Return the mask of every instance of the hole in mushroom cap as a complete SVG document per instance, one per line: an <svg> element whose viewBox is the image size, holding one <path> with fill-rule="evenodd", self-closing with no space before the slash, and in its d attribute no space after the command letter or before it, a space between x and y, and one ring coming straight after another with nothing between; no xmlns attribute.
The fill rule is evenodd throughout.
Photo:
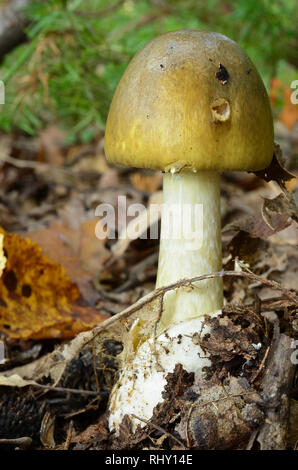
<svg viewBox="0 0 298 470"><path fill-rule="evenodd" d="M211 108L213 118L216 122L218 121L223 122L227 121L230 117L230 107L229 103L226 99L222 98L218 98L212 103Z"/></svg>

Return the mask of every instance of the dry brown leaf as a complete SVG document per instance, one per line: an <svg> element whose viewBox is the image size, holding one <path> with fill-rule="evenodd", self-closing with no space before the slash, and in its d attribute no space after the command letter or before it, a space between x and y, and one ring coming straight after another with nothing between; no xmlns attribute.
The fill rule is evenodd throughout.
<svg viewBox="0 0 298 470"><path fill-rule="evenodd" d="M290 130L292 130L295 124L298 120L298 109L296 104L292 103L291 98L291 96L293 92L289 86L285 86L283 92L283 99L284 105L281 113L278 117L281 122Z"/></svg>
<svg viewBox="0 0 298 470"><path fill-rule="evenodd" d="M101 266L110 256L109 252L104 245L104 240L100 240L96 238L95 231L96 224L100 222L98 218L84 221L78 230L74 230L62 223L53 222L48 229L44 229L28 232L29 239L37 242L42 248L45 254L52 260L62 265L66 269L67 273L74 282L79 282L81 277L88 277L96 275Z"/></svg>
<svg viewBox="0 0 298 470"><path fill-rule="evenodd" d="M33 241L37 242L42 249L44 254L52 261L57 263L64 267L71 280L76 283L83 297L92 305L98 297L90 285L90 281L97 273L105 261L110 257L110 252L104 247L104 240L99 240L95 235L95 225L101 222L97 219L86 220L77 228L68 225L66 221L58 222L52 222L48 228L27 232L26 235Z"/></svg>
<svg viewBox="0 0 298 470"><path fill-rule="evenodd" d="M79 334L69 341L58 346L51 352L29 363L0 373L0 378L4 377L8 378L15 375L25 380L32 380L39 383L45 380L53 386L57 386L59 383L68 365L74 358L78 356L88 341L91 341L94 336L94 330L86 331Z"/></svg>
<svg viewBox="0 0 298 470"><path fill-rule="evenodd" d="M287 191L292 192L293 192L297 189L296 188L298 189L298 178L294 178L290 180L285 183L285 188L286 186Z"/></svg>
<svg viewBox="0 0 298 470"><path fill-rule="evenodd" d="M264 420L264 415L256 403L259 399L257 392L251 387L246 379L242 377L236 377L230 376L224 385L218 381L197 381L188 391L190 397L196 397L191 401L181 402L184 406L181 421L175 428L183 440L187 438L191 448L198 450L217 449L215 450L241 449L247 442L254 428L258 427Z"/></svg>
<svg viewBox="0 0 298 470"><path fill-rule="evenodd" d="M252 237L257 238L266 239L275 234L283 230L288 227L291 223L288 216L284 214L273 214L271 217L271 223L269 226L261 216L248 215L240 218L234 222L227 224L223 229L223 233L230 231L242 231L248 233Z"/></svg>
<svg viewBox="0 0 298 470"><path fill-rule="evenodd" d="M89 426L83 431L79 434L73 437L71 441L72 443L87 444L96 440L97 443L101 441L102 440L107 439L109 435L109 432L107 428L101 420L97 424L93 424Z"/></svg>
<svg viewBox="0 0 298 470"><path fill-rule="evenodd" d="M66 133L54 126L49 126L40 133L39 141L39 145L40 149L38 159L40 161L44 161L53 165L58 166L63 166L64 162L63 148L66 135Z"/></svg>
<svg viewBox="0 0 298 470"><path fill-rule="evenodd" d="M20 388L25 387L29 385L39 385L33 380L26 380L17 374L13 374L8 377L6 377L2 375L0 377L0 386L11 387L15 387Z"/></svg>
<svg viewBox="0 0 298 470"><path fill-rule="evenodd" d="M139 172L137 172L132 175L131 180L133 186L137 189L150 192L153 193L157 191L161 186L162 182L162 174L161 172L157 172L152 175L144 175Z"/></svg>
<svg viewBox="0 0 298 470"><path fill-rule="evenodd" d="M283 85L281 80L275 77L272 77L270 81L270 88L269 95L272 106L276 106L278 100L278 96L280 91L281 90Z"/></svg>
<svg viewBox="0 0 298 470"><path fill-rule="evenodd" d="M273 106L276 106L278 99L279 95L283 94L283 106L282 111L278 117L279 120L291 131L298 120L298 109L296 105L291 101L291 96L293 91L288 84L284 84L280 79L276 78L272 78L270 82L270 100Z"/></svg>
<svg viewBox="0 0 298 470"><path fill-rule="evenodd" d="M275 181L281 186L284 186L284 183L296 177L284 168L282 153L280 146L277 144L275 144L274 149L274 153L273 158L269 166L263 170L254 172L258 177L266 181L266 182Z"/></svg>
<svg viewBox="0 0 298 470"><path fill-rule="evenodd" d="M3 245L3 238L4 238L3 234L0 234L0 278L2 274L6 264L6 257L4 256Z"/></svg>
<svg viewBox="0 0 298 470"><path fill-rule="evenodd" d="M40 247L29 239L25 239L17 235L7 233L2 228L0 233L4 234L4 248L7 259L7 263L0 281L0 331L4 332L9 339L19 339L70 338L82 331L87 330L99 323L106 317L88 305L84 306L78 288L67 276L64 269L59 265L51 262L43 255Z"/></svg>
<svg viewBox="0 0 298 470"><path fill-rule="evenodd" d="M298 209L296 205L295 201L291 194L292 193L287 192L287 194L281 193L273 199L265 199L263 204L262 211L262 215L267 225L274 230L274 217L277 213L287 218L285 219L291 218L297 222L298 222Z"/></svg>
<svg viewBox="0 0 298 470"><path fill-rule="evenodd" d="M298 448L298 401L293 399L290 402L290 409L289 426L288 439L288 443L293 449L297 450Z"/></svg>
<svg viewBox="0 0 298 470"><path fill-rule="evenodd" d="M148 207L139 214L139 215L132 219L120 234L119 239L112 248L112 251L115 256L121 256L126 250L131 242L136 239L144 233L145 233L147 229L157 223L160 218L161 214L162 195L162 191L158 191L157 193L153 194L149 200Z"/></svg>
<svg viewBox="0 0 298 470"><path fill-rule="evenodd" d="M67 153L66 160L73 170L80 172L90 173L91 172L99 174L104 174L109 171L109 166L105 157L103 150L103 144L100 140L95 149L93 145L85 145L73 146L68 149Z"/></svg>

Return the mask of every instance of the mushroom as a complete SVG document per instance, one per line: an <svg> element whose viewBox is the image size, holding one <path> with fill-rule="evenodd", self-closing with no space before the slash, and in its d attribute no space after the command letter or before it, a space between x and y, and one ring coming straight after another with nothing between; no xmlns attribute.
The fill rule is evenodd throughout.
<svg viewBox="0 0 298 470"><path fill-rule="evenodd" d="M186 278L217 272L222 269L220 199L220 170L260 170L268 167L273 155L273 121L267 93L257 70L245 52L233 41L218 33L194 30L180 30L164 34L150 41L133 58L122 77L114 95L107 120L105 139L105 154L110 162L128 166L163 170L163 204L160 247L156 287L162 287ZM203 367L210 365L210 361L193 337L195 333L205 334L204 315L220 315L223 304L222 278L217 277L200 281L192 288L181 287L165 293L157 337L138 337L137 321L133 324L131 333L135 335L135 355L132 361L125 364L110 399L110 428L117 431L125 414L150 419L157 404L162 401L167 374L179 363L189 372L193 372L195 377L203 373ZM133 416L132 421L133 429L142 422ZM177 227L181 233L177 236Z"/></svg>

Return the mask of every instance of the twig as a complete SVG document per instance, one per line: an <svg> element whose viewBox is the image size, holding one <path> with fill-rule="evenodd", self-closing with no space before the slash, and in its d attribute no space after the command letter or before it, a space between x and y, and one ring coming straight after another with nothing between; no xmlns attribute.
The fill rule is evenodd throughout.
<svg viewBox="0 0 298 470"><path fill-rule="evenodd" d="M3 56L12 49L19 44L26 40L25 28L30 22L26 16L22 12L23 8L28 6L31 0L12 0L8 2L1 2L0 25L0 59L2 60Z"/></svg>
<svg viewBox="0 0 298 470"><path fill-rule="evenodd" d="M21 449L25 449L31 446L32 440L30 437L20 437L22 438L8 439L0 439L0 447L2 446L9 447L13 447Z"/></svg>
<svg viewBox="0 0 298 470"><path fill-rule="evenodd" d="M191 443L189 435L189 424L191 415L193 410L196 405L196 403L193 403L190 408L188 413L186 422L185 427L185 431L187 446L190 447L191 447Z"/></svg>
<svg viewBox="0 0 298 470"><path fill-rule="evenodd" d="M7 163L12 165L18 168L25 169L30 168L35 169L48 170L51 166L47 164L30 160L25 160L19 159L6 155L1 155L0 158L0 162Z"/></svg>
<svg viewBox="0 0 298 470"><path fill-rule="evenodd" d="M97 372L96 355L96 353L94 341L93 339L91 344L92 348L93 364L93 369L95 377L97 387L97 391L100 392L101 388L98 375Z"/></svg>
<svg viewBox="0 0 298 470"><path fill-rule="evenodd" d="M131 414L130 416L141 421L154 428L163 433L174 440L185 449L187 449L187 448L180 440L170 433L163 428L149 420L142 418L134 414Z"/></svg>
<svg viewBox="0 0 298 470"><path fill-rule="evenodd" d="M253 390L251 391L245 392L237 394L234 394L230 395L228 393L225 397L221 397L217 399L214 399L210 400L200 403L201 402L196 403L196 405L198 408L216 403L230 399L243 397L249 395L257 393ZM224 388L225 393L227 393L227 392Z"/></svg>
<svg viewBox="0 0 298 470"><path fill-rule="evenodd" d="M61 387L57 387L48 385L43 385L36 383L30 383L29 381L28 385L31 385L35 387L40 388L47 390L61 392L76 394L87 395L97 396L100 395L106 395L109 393L105 392L98 392L86 390L78 389L74 389Z"/></svg>
<svg viewBox="0 0 298 470"><path fill-rule="evenodd" d="M256 373L252 379L251 378L250 384L254 383L257 378L261 372L264 367L270 350L270 345L266 350L266 351L261 362L259 367Z"/></svg>
<svg viewBox="0 0 298 470"><path fill-rule="evenodd" d="M65 182L68 184L74 184L79 180L83 180L90 179L90 175L88 172L87 174L81 171L77 171L71 168L61 167L56 166L45 163L29 160L25 160L19 159L6 155L1 154L0 157L0 164L6 163L14 166L21 169L33 169L46 179L52 181L56 183Z"/></svg>
<svg viewBox="0 0 298 470"><path fill-rule="evenodd" d="M161 364L159 363L158 356L158 352L156 351L156 347L157 329L158 323L162 315L163 309L163 304L164 294L163 292L160 296L160 299L158 316L155 322L154 329L154 339L153 346L154 350L153 355L156 361L156 362L158 369L159 370L164 372L165 371Z"/></svg>
<svg viewBox="0 0 298 470"><path fill-rule="evenodd" d="M289 417L289 393L294 375L295 365L291 361L292 339L284 333L280 333L278 322L276 321L274 325L274 332L267 367L262 381L261 390L262 405L265 411L265 421L260 430L257 440L259 442L261 450L285 450L287 447L287 436Z"/></svg>
<svg viewBox="0 0 298 470"><path fill-rule="evenodd" d="M150 267L156 263L158 259L158 252L154 252L154 253L150 255L146 258L134 266L131 270L129 274L129 278L122 284L113 291L116 293L122 293L138 284L142 283L149 279L153 277L153 273L148 273L146 268Z"/></svg>
<svg viewBox="0 0 298 470"><path fill-rule="evenodd" d="M280 291L289 299L296 304L298 304L298 298L288 290L279 285L276 281L270 281L250 272L238 271L219 271L221 272L212 273L181 280L164 287L161 287L148 294L140 299L135 303L117 314L101 323L98 327L94 328L92 336L86 340L83 346L87 344L102 332L110 327L118 321L122 320L141 309L143 307L160 296L160 295L172 290L187 286L191 286L195 283L203 280L218 277L230 276L250 279L261 283L272 288Z"/></svg>
<svg viewBox="0 0 298 470"><path fill-rule="evenodd" d="M248 443L246 447L246 450L251 450L255 441L256 438L259 431L258 429L255 429L252 433L249 439Z"/></svg>
<svg viewBox="0 0 298 470"><path fill-rule="evenodd" d="M63 418L66 419L72 418L73 417L84 413L92 409L97 409L98 407L99 406L94 404L98 401L98 397L97 397L93 399L92 399L85 408L65 414L63 414Z"/></svg>
<svg viewBox="0 0 298 470"><path fill-rule="evenodd" d="M73 427L73 421L71 420L68 428L66 440L64 444L64 448L62 449L67 450L69 449L69 447L72 435Z"/></svg>

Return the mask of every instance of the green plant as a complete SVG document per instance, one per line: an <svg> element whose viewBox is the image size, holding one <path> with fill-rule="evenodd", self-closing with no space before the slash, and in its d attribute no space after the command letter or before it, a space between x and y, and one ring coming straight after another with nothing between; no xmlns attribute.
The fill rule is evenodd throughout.
<svg viewBox="0 0 298 470"><path fill-rule="evenodd" d="M20 129L31 135L36 134L49 123L55 123L68 131L68 140L88 141L104 128L108 107L115 88L130 58L149 40L157 35L170 30L194 28L218 31L236 40L248 53L262 74L264 80L268 85L270 77L275 76L281 59L294 63L297 44L295 21L295 0L232 0L228 1L212 0L205 2L194 0L116 0L112 3L107 0L50 0L46 2L33 1L25 12L32 22L27 31L29 41L7 55L0 68L0 77L6 84L6 104L0 107L0 130Z"/></svg>

